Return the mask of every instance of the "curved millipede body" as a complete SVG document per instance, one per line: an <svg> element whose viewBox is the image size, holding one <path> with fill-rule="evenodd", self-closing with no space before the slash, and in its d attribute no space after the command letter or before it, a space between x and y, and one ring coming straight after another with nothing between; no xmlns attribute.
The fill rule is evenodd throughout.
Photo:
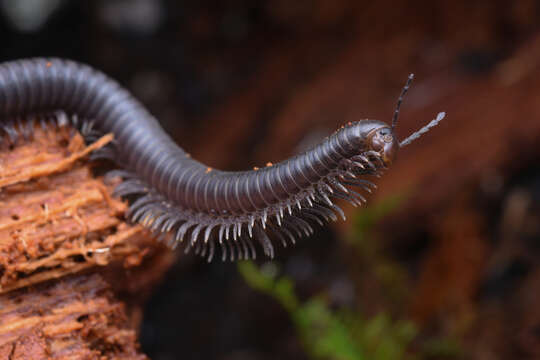
<svg viewBox="0 0 540 360"><path fill-rule="evenodd" d="M274 165L252 171L232 172L215 170L193 159L166 134L152 115L122 87L108 77L86 65L67 60L38 58L0 63L0 125L13 142L20 132L13 129L28 129L32 126L15 125L12 119L31 118L62 111L79 126L87 138L95 137L96 133L114 133L114 146L95 154L115 161L122 169L111 173L125 179L114 191L120 196L129 196L133 199L127 216L133 221L141 223L156 233L164 235L173 246L181 242L186 243L186 251L191 249L210 260L214 257L216 248L220 246L222 259L255 258L254 238L261 245L266 255L273 257L274 251L268 234L286 244L313 232L312 224L335 220L337 213L344 217L340 208L333 203L332 198L341 198L358 205L366 201L363 196L347 186L355 186L368 191L375 186L371 182L359 178L360 175L377 175L393 161L399 146L391 127L380 121L364 120L348 124L310 150Z"/></svg>

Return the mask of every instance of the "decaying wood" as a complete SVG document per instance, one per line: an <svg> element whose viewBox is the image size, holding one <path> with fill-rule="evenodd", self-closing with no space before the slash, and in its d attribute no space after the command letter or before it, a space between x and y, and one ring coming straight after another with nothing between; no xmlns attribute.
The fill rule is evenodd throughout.
<svg viewBox="0 0 540 360"><path fill-rule="evenodd" d="M123 294L148 293L150 279L154 285L174 259L173 253L156 243L141 226L126 223L123 216L128 204L111 196L115 182L106 183L94 174L85 156L111 141L112 135L107 135L87 147L80 134L67 127L35 128L32 140L20 138L14 145L5 138L0 149L0 359L83 358L146 358L138 353L135 330L138 322L127 318L124 305L114 298L105 279ZM137 314L140 301L128 299L130 314ZM135 267L148 258L144 264L128 274L122 269ZM100 269L101 275L86 273Z"/></svg>
<svg viewBox="0 0 540 360"><path fill-rule="evenodd" d="M13 360L24 359L110 359L147 359L137 350L135 331L127 327L127 321L122 304L115 299L107 283L98 275L79 275L58 281L18 290L0 297L0 358Z"/></svg>
<svg viewBox="0 0 540 360"><path fill-rule="evenodd" d="M106 136L87 148L79 134L70 134L68 129L61 128L56 131L43 131L36 129L34 141L19 145L0 153L0 293L77 272L99 265L106 265L113 261L122 260L126 266L137 265L152 243L141 227L126 224L122 217L127 204L110 196L112 184L106 185L91 174L89 163L77 161L96 148L111 140L111 136Z"/></svg>

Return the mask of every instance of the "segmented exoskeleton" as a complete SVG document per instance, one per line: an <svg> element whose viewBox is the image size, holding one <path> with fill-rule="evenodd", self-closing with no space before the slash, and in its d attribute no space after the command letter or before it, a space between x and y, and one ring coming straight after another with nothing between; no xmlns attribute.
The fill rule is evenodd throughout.
<svg viewBox="0 0 540 360"><path fill-rule="evenodd" d="M0 123L8 138L14 141L20 133L9 119L33 118L37 115L61 111L90 138L96 135L93 127L101 133L114 133L114 147L104 149L95 155L113 159L123 169L111 172L124 180L115 190L116 195L134 197L127 215L130 220L141 223L157 234L162 234L172 246L184 242L186 251L192 250L210 260L214 257L216 247L221 247L222 260L254 258L256 253L252 238L260 243L266 255L274 257L274 249L267 232L271 233L285 245L313 232L312 224L336 220L336 213L345 218L343 211L333 202L331 198L345 199L357 206L365 202L365 197L347 186L356 186L368 192L376 185L359 177L363 175L377 175L392 163L400 146L395 137L393 131L402 97L408 87L411 77L400 98L391 127L382 122L374 120L363 120L347 124L312 149L276 164L252 171L232 172L215 170L193 159L166 134L152 115L122 87L102 73L82 64L66 60L37 58L0 64L0 114L4 119ZM410 141L434 124L430 124L403 142ZM31 125L21 125L22 133L26 134Z"/></svg>

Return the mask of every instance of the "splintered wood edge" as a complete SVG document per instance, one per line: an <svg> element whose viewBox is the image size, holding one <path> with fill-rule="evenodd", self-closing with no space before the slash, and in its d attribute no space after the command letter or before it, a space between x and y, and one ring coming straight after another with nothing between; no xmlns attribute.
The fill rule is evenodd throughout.
<svg viewBox="0 0 540 360"><path fill-rule="evenodd" d="M70 155L66 158L56 163L46 163L33 166L29 168L14 170L16 171L3 170L0 179L0 188L6 187L6 186L28 181L35 178L45 176L64 171L72 167L75 162L86 156L91 152L101 148L111 142L114 138L113 134L106 134L95 142L76 152Z"/></svg>
<svg viewBox="0 0 540 360"><path fill-rule="evenodd" d="M93 176L88 163L79 161L92 152L111 142L114 137L109 133L87 147L79 133L60 128L50 131L43 131L36 127L32 141L19 144L12 149L0 153L0 294L45 281L59 278L95 267L121 261L125 267L138 265L151 248L156 246L147 232L139 225L124 223L123 214L127 207L124 201L110 197L114 184L104 184L102 180Z"/></svg>

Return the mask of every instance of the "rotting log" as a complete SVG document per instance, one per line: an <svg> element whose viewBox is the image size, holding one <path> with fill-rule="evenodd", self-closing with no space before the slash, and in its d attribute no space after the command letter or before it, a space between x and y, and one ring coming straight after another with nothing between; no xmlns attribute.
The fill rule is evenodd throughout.
<svg viewBox="0 0 540 360"><path fill-rule="evenodd" d="M15 144L7 138L3 139L0 151L0 359L83 358L146 358L137 351L136 330L137 322L126 315L125 306L113 294L138 294L126 300L131 314L138 315L142 299L156 283L174 260L174 253L159 244L140 226L126 223L123 216L128 204L111 196L115 181L105 182L91 170L92 163L86 160L88 154L112 141L112 135L106 135L88 147L80 134L69 127L51 126L44 128L35 126L31 140L20 137ZM119 270L133 268L129 273Z"/></svg>
<svg viewBox="0 0 540 360"><path fill-rule="evenodd" d="M122 218L127 204L110 196L114 184L107 184L93 175L88 161L78 161L90 152L110 141L111 136L105 136L90 146L86 146L81 136L68 128L61 127L46 131L36 128L33 140L0 152L0 293L78 272L99 265L103 266L115 261L123 261L125 266L139 265L143 256L155 246L141 227L127 224Z"/></svg>
<svg viewBox="0 0 540 360"><path fill-rule="evenodd" d="M54 282L49 282L14 291L0 297L0 359L18 360L23 359L148 359L138 351L135 331L127 326L128 322L122 304L114 298L113 294L107 283L97 274L91 275L77 275Z"/></svg>

